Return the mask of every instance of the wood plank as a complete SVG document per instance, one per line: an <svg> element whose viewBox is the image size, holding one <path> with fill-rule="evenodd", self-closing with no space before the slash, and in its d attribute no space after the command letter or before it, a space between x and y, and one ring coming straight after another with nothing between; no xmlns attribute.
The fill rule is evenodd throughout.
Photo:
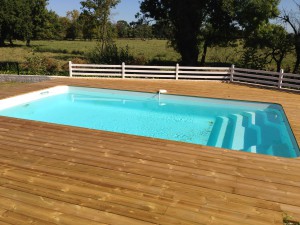
<svg viewBox="0 0 300 225"><path fill-rule="evenodd" d="M282 224L282 214L285 213L300 221L300 160L266 156L190 144L122 134L4 117L0 118L0 224L47 224L201 224ZM68 85L142 91L155 93L160 89L165 89L172 94L243 100L271 102L282 104L298 142L300 138L300 126L298 115L300 108L300 94L216 82L132 80L108 79L64 78L39 83L0 89L0 98L3 98L59 85Z"/></svg>

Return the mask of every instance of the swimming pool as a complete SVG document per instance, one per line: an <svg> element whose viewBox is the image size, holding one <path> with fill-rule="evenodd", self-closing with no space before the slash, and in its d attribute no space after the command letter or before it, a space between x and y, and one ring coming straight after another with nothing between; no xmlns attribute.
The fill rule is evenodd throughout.
<svg viewBox="0 0 300 225"><path fill-rule="evenodd" d="M164 94L123 91L104 89L88 88L65 86L60 86L6 99L0 101L0 115L17 118L54 123L122 133L179 141L229 149L285 157L299 157L299 149L281 105L276 104L215 99L170 95Z"/></svg>

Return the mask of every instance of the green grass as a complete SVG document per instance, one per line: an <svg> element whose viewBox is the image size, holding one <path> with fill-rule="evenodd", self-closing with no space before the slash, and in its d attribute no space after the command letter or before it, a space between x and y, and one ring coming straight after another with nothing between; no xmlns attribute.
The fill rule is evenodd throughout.
<svg viewBox="0 0 300 225"><path fill-rule="evenodd" d="M124 48L127 46L129 47L129 52L135 56L140 57L142 57L149 60L154 59L156 59L164 61L173 61L175 62L180 60L180 56L173 48L169 46L167 41L165 40L132 40L120 39L116 41L117 46Z"/></svg>
<svg viewBox="0 0 300 225"><path fill-rule="evenodd" d="M120 39L116 41L117 46L124 48L127 46L129 47L129 52L135 56L143 57L147 59L157 58L159 57L165 60L170 60L177 61L180 57L180 55L167 45L167 41L163 40L140 40ZM81 56L93 50L97 45L97 41L33 41L31 50L42 53L52 53L58 55L67 54L71 57L76 57Z"/></svg>
<svg viewBox="0 0 300 225"><path fill-rule="evenodd" d="M59 70L66 70L66 68L68 61L78 61L85 62L86 54L96 47L97 43L96 41L80 41L78 40L74 41L31 41L32 47L26 47L24 42L16 42L17 47L10 47L0 48L0 62L5 62L7 61L24 63L28 57L36 56L49 58L58 65ZM157 64L160 62L166 62L159 64L174 65L175 63L180 61L180 55L172 48L168 46L168 42L165 40L151 40L129 39L118 39L116 42L117 46L125 48L127 45L129 48L129 53L140 59L141 62L147 62L152 61L152 63ZM238 46L239 47L214 47L208 49L207 58L207 65L229 65L233 63L237 64L242 54L242 48ZM291 70L295 61L295 54L291 54L284 60L283 67L287 72ZM276 68L274 63L267 68L272 71Z"/></svg>

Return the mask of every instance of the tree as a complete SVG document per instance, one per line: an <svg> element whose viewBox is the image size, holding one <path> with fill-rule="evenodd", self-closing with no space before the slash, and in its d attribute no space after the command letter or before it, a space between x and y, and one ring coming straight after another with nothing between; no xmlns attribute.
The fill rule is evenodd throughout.
<svg viewBox="0 0 300 225"><path fill-rule="evenodd" d="M28 32L30 32L30 26L24 21L28 21L29 15L29 8L27 2L20 0L12 1L4 0L0 0L0 6L1 4L0 11L0 46L4 46L5 44L5 40L9 40L12 45L12 39L16 38L20 39L24 39Z"/></svg>
<svg viewBox="0 0 300 225"><path fill-rule="evenodd" d="M37 38L39 34L43 33L44 21L47 10L46 9L47 0L16 0L12 1L4 0L0 0L0 46L3 46L5 40L9 40L12 45L12 39L27 40L27 44L30 44L30 38Z"/></svg>
<svg viewBox="0 0 300 225"><path fill-rule="evenodd" d="M141 2L141 10L145 15L146 17L151 18L162 23L169 24L172 28L172 36L170 40L173 46L181 55L182 59L182 63L185 65L193 65L197 63L199 52L200 35L200 30L208 12L206 11L207 7L207 1L191 0L181 1L183 0L145 0Z"/></svg>
<svg viewBox="0 0 300 225"><path fill-rule="evenodd" d="M300 10L300 2L298 1L299 2L294 1L294 2L298 11L299 12L291 11L289 12L283 11L281 16L280 17L286 24L290 26L293 32L293 43L296 53L296 60L295 65L293 71L293 73L295 73L299 72L300 58L300 18L299 14Z"/></svg>
<svg viewBox="0 0 300 225"><path fill-rule="evenodd" d="M91 20L92 18L92 23L96 26L97 36L101 44L101 49L103 50L106 45L110 42L112 38L111 33L110 27L111 27L109 23L110 9L116 6L120 1L121 0L85 0L87 1L82 1L80 2L82 6L83 12L87 17L88 15Z"/></svg>
<svg viewBox="0 0 300 225"><path fill-rule="evenodd" d="M96 25L97 21L95 21L93 16L86 12L84 12L80 14L79 20L82 27L82 33L83 39L87 40L91 40L96 37Z"/></svg>
<svg viewBox="0 0 300 225"><path fill-rule="evenodd" d="M55 28L58 29L54 32L57 36L57 38L61 40L67 37L68 29L71 25L69 24L71 23L69 19L66 17L60 17L57 15L55 16L53 16L52 19L53 20L55 25L51 28ZM53 33L52 31L51 33Z"/></svg>
<svg viewBox="0 0 300 225"><path fill-rule="evenodd" d="M45 32L45 27L48 11L46 7L48 3L48 0L27 0L27 4L30 8L30 19L26 21L26 22L30 28L30 34L28 34L26 38L26 43L28 47L30 45L30 41L33 37L33 39L38 39L43 37L43 33Z"/></svg>
<svg viewBox="0 0 300 225"><path fill-rule="evenodd" d="M136 22L131 22L130 25L131 30L130 35L130 37L135 38L139 38L144 39L151 38L153 37L152 28L148 23L144 23L143 21L139 20Z"/></svg>
<svg viewBox="0 0 300 225"><path fill-rule="evenodd" d="M141 10L147 18L152 18L156 21L162 22L169 25L172 29L172 36L170 39L173 46L181 55L183 64L188 65L193 65L197 64L200 48L200 43L204 41L208 41L213 39L217 40L217 37L221 34L221 39L224 34L229 34L231 30L241 31L246 34L250 32L263 22L277 15L278 11L277 6L280 0L267 0L263 1L251 0L193 0L188 0L184 1L180 0L143 0L141 3Z"/></svg>
<svg viewBox="0 0 300 225"><path fill-rule="evenodd" d="M170 36L171 38L172 32L171 27L167 24L162 23L158 22L156 22L156 23L152 25L152 31L155 38L160 39L169 39Z"/></svg>
<svg viewBox="0 0 300 225"><path fill-rule="evenodd" d="M69 23L68 24L66 31L66 38L71 38L69 39L75 40L80 34L81 26L80 28L79 19L80 14L78 10L67 11L67 18Z"/></svg>
<svg viewBox="0 0 300 225"><path fill-rule="evenodd" d="M62 39L65 37L66 33L66 28L68 23L69 22L65 20L65 17L60 17L53 11L51 10L47 12L45 22L43 29L44 30L43 32L39 34L38 38L41 39Z"/></svg>
<svg viewBox="0 0 300 225"><path fill-rule="evenodd" d="M293 40L293 36L286 31L282 26L273 24L263 24L247 39L245 45L248 47L256 48L262 50L265 54L265 58L271 57L270 58L275 61L277 68L278 73L281 68L282 62L286 55L293 50L293 46L291 44Z"/></svg>
<svg viewBox="0 0 300 225"><path fill-rule="evenodd" d="M122 20L118 21L117 20L116 26L118 37L119 38L128 38L129 34L130 27L128 23L126 21Z"/></svg>

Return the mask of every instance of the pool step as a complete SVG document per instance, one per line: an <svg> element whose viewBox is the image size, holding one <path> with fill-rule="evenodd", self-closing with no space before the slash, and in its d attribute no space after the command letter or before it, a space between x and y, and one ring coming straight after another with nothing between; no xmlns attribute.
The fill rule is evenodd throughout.
<svg viewBox="0 0 300 225"><path fill-rule="evenodd" d="M229 120L227 117L223 117L219 116L220 117L217 117L211 133L214 135L210 135L207 145L210 146L218 147L222 147L225 135Z"/></svg>
<svg viewBox="0 0 300 225"><path fill-rule="evenodd" d="M257 153L257 146L250 146L250 147L245 150L245 151L253 153Z"/></svg>
<svg viewBox="0 0 300 225"><path fill-rule="evenodd" d="M252 146L256 146L260 141L259 137L261 133L259 126L254 125L255 121L255 114L246 112L241 114L231 114L226 117L223 116L217 117L214 126L212 130L212 134L208 141L208 145L211 146L219 147L237 150L245 150L249 148L252 153L257 150ZM248 136L247 140L245 139L245 135Z"/></svg>
<svg viewBox="0 0 300 225"><path fill-rule="evenodd" d="M244 117L242 115L238 114L232 114L227 117L229 117L229 121L228 128L225 135L225 139L223 143L223 147L226 148L237 150L243 149L244 147L244 143L245 127L243 127L243 121Z"/></svg>
<svg viewBox="0 0 300 225"><path fill-rule="evenodd" d="M258 111L254 114L256 114L256 125L260 126L264 137L263 139L262 137L261 144L265 146L268 145L270 145L275 142L276 143L284 143L285 141L283 137L283 131L281 130L281 126L275 123L270 121L267 116L265 112L261 111Z"/></svg>
<svg viewBox="0 0 300 225"><path fill-rule="evenodd" d="M243 112L242 114L244 117L245 118L243 126L246 127L246 131L247 139L245 139L245 149L251 149L250 152L256 151L256 147L254 151L254 149L253 147L261 144L262 140L261 141L262 133L261 126L260 128L257 124L256 126L256 116L254 112Z"/></svg>
<svg viewBox="0 0 300 225"><path fill-rule="evenodd" d="M260 153L274 155L279 155L280 149L288 149L291 147L287 145L285 139L288 138L282 130L282 128L279 122L282 118L278 115L267 114L265 111L248 112L246 111L240 114L231 114L227 116L218 116L212 130L212 134L209 138L207 145L212 146L231 149L255 153Z"/></svg>

